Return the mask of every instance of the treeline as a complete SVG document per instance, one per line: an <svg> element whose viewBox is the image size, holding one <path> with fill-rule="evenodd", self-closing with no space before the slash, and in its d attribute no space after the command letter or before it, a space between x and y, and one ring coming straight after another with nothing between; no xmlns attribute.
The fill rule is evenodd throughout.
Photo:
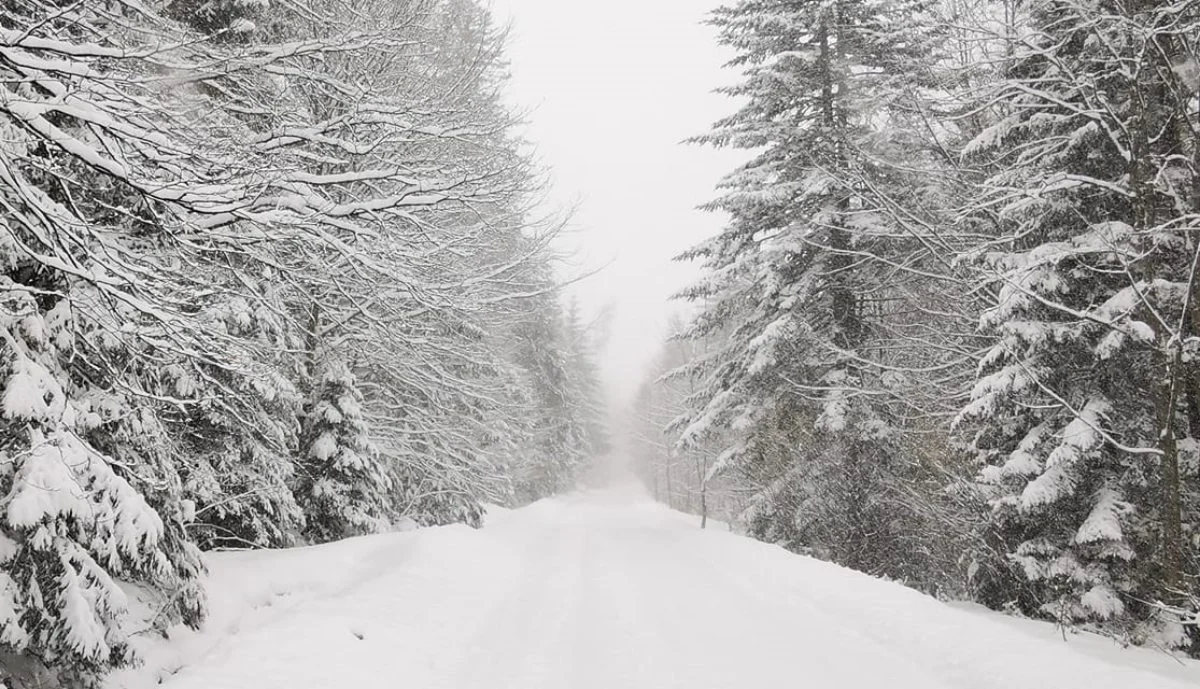
<svg viewBox="0 0 1200 689"><path fill-rule="evenodd" d="M174 624L200 625L205 614L201 549L283 547L380 531L402 521L478 524L484 503L532 500L573 484L576 468L604 442L596 411L591 335L558 299L552 242L557 224L536 214L541 180L502 100L504 33L476 0L177 0L170 2L9 0L0 8L0 666L71 686L91 686L110 668L136 662L130 635L158 633ZM127 619L133 590L155 614L151 621Z"/></svg>
<svg viewBox="0 0 1200 689"><path fill-rule="evenodd" d="M696 312L682 335L691 349L643 392L660 408L677 407L661 449L642 443L643 467L654 476L682 462L707 461L710 470L687 486L693 493L720 479L738 497L743 524L756 537L923 589L1104 632L1135 642L1196 649L1200 582L1200 126L1200 4L1192 0L979 0L740 0L711 15L723 44L735 50L742 79L727 91L741 106L698 142L747 150L748 162L725 178L711 208L729 215L724 230L682 256L705 265L704 277L683 293Z"/></svg>

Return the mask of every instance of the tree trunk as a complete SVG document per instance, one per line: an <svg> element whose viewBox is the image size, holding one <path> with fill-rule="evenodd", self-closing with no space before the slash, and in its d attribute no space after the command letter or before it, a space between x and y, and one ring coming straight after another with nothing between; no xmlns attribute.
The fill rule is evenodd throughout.
<svg viewBox="0 0 1200 689"><path fill-rule="evenodd" d="M1182 580L1182 530L1177 422L1183 332L1171 332L1164 326L1157 339L1153 360L1154 400L1157 449L1161 452L1159 473L1160 491L1159 503L1161 544L1159 564L1162 570L1161 590L1169 598L1179 591ZM1130 147L1128 170L1129 188L1132 193L1131 224L1136 232L1146 233L1158 224L1159 212L1154 181L1156 170L1152 140L1158 133L1165 114L1164 86L1150 65L1146 65L1151 76L1147 83L1130 84L1130 117L1128 126ZM1170 265L1160 260L1147 262L1145 278L1153 279L1169 277ZM1131 8L1135 16L1153 7L1153 1Z"/></svg>
<svg viewBox="0 0 1200 689"><path fill-rule="evenodd" d="M671 457L669 449L668 451L665 466L665 486L667 498L667 506L673 508L674 504L673 499L673 492L671 480Z"/></svg>
<svg viewBox="0 0 1200 689"><path fill-rule="evenodd" d="M1182 511L1178 441L1175 422L1178 397L1178 371L1180 363L1177 350L1161 354L1162 364L1161 369L1167 374L1158 384L1155 403L1158 428L1158 448L1162 451L1160 475L1161 484L1163 588L1170 602L1180 602L1176 599L1182 591Z"/></svg>

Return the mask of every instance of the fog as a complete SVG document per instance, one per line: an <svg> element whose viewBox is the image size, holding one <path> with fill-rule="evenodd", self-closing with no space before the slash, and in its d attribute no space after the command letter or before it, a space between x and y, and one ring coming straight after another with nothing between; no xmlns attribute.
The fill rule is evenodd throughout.
<svg viewBox="0 0 1200 689"><path fill-rule="evenodd" d="M681 251L717 231L722 218L696 208L712 198L717 181L737 164L740 154L682 143L731 111L734 101L712 91L735 80L736 73L721 68L729 55L716 46L714 30L702 22L716 2L682 0L618 1L602 4L565 3L554 0L504 0L496 5L497 14L511 21L511 96L516 106L528 112L527 134L554 178L549 205L574 209L570 232L562 244L573 256L564 276L600 271L570 288L585 315L594 318L608 310L612 320L600 364L611 403L619 404L630 397L643 377L643 370L658 352L669 313L687 308L669 298L698 274L697 266L672 261Z"/></svg>

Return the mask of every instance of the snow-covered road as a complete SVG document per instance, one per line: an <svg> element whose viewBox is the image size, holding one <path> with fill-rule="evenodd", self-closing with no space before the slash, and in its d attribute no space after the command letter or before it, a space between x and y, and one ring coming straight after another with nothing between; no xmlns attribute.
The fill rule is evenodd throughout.
<svg viewBox="0 0 1200 689"><path fill-rule="evenodd" d="M1083 689L1182 689L1200 678L1197 667L1144 651L1124 652L1094 640L1064 642L1056 635L1034 635L996 617L949 607L909 590L717 530L699 531L694 520L654 504L634 489L576 495L493 516L481 532L455 527L356 539L318 548L216 557L213 563L214 618L206 631L149 648L149 670L116 677L113 684L150 683L155 666L168 668L167 689L283 688L540 689L750 689L782 687L821 689Z"/></svg>

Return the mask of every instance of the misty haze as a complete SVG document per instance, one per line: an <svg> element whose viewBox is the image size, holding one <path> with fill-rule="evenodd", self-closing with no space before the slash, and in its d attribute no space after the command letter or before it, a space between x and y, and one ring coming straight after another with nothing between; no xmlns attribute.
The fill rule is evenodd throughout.
<svg viewBox="0 0 1200 689"><path fill-rule="evenodd" d="M5 0L0 3L0 600L0 689L1181 689L1200 685L1200 0L303 0Z"/></svg>

